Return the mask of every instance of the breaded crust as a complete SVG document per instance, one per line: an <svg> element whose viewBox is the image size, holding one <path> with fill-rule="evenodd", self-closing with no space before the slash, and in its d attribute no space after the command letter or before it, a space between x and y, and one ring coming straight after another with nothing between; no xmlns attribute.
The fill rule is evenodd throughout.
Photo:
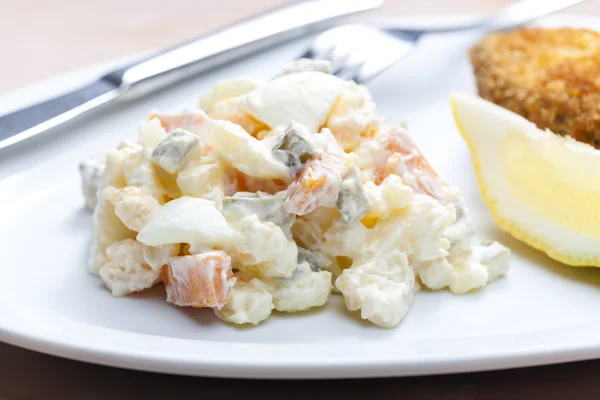
<svg viewBox="0 0 600 400"><path fill-rule="evenodd" d="M494 33L485 37L471 49L469 54L480 96L521 115L533 122L541 129L547 128L562 135L569 135L576 139L600 148L600 33L583 29L561 28L557 29L524 28L508 33Z"/></svg>

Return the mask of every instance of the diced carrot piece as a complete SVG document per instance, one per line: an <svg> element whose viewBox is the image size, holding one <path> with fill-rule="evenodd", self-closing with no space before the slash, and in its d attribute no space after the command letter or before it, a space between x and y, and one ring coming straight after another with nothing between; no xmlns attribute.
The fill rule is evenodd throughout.
<svg viewBox="0 0 600 400"><path fill-rule="evenodd" d="M325 151L321 154L308 160L305 165L294 182L289 187L285 207L288 212L299 215L304 215L315 210L317 207L334 207L337 199L346 168L345 161L345 154L339 146L331 134L331 132L326 134L315 134L321 139L325 145Z"/></svg>
<svg viewBox="0 0 600 400"><path fill-rule="evenodd" d="M210 120L204 112L198 111L193 112L186 112L179 114L165 114L154 112L149 115L149 119L156 118L160 121L162 127L168 132L170 132L178 128L183 129L192 133L202 136L205 124Z"/></svg>
<svg viewBox="0 0 600 400"><path fill-rule="evenodd" d="M180 306L222 308L227 302L236 279L232 277L231 258L223 252L217 251L211 251L205 253L171 258L170 263L162 267L162 277L166 287L168 302Z"/></svg>
<svg viewBox="0 0 600 400"><path fill-rule="evenodd" d="M376 158L375 177L375 183L379 184L391 173L396 174L403 178L404 182L412 187L417 193L426 194L445 204L451 201L448 197L448 184L442 180L427 161L412 139L405 130L400 127L394 127L375 138L381 143L381 150ZM408 175L411 175L411 179L408 179Z"/></svg>

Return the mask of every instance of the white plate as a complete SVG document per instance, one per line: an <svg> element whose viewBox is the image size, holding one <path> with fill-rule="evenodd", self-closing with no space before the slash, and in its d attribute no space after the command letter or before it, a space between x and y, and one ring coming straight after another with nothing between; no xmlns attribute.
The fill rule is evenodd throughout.
<svg viewBox="0 0 600 400"><path fill-rule="evenodd" d="M435 168L452 183L461 186L482 237L497 239L514 249L510 275L475 293L457 297L445 291L418 293L407 318L396 329L381 329L358 320L356 316L345 311L341 299L334 295L325 309L301 314L274 316L258 327L241 329L219 322L209 310L185 310L166 304L162 287L122 299L113 298L97 279L87 273L86 261L91 234L91 215L84 210L76 162L90 155L99 155L125 137L135 137L137 125L153 107L169 112L196 107L200 95L214 80L239 74L269 77L304 48L306 42L299 42L264 53L260 58L247 59L130 104L119 105L42 138L37 138L0 155L0 339L12 344L63 357L121 367L183 374L238 377L284 378L393 376L483 370L587 359L600 356L600 272L596 269L568 268L519 243L497 229L481 199L474 179L468 150L456 130L449 110L448 93L453 90L475 92L466 52L472 39L464 34L445 37L425 38L418 51L370 84L381 114L408 123L411 133ZM0 99L0 112L60 91L96 74L96 70L63 76ZM549 24L585 25L600 28L600 20L562 18L548 20Z"/></svg>

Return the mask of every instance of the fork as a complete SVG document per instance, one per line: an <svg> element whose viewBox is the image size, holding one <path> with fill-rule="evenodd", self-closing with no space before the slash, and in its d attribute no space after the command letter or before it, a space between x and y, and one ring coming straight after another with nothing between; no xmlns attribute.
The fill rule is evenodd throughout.
<svg viewBox="0 0 600 400"><path fill-rule="evenodd" d="M349 24L336 27L326 31L316 37L307 50L300 58L327 60L331 63L332 73L344 79L352 80L360 84L368 82L399 60L407 55L415 48L418 38L412 40L410 36L406 39L393 36L389 33L368 25L356 24Z"/></svg>
<svg viewBox="0 0 600 400"><path fill-rule="evenodd" d="M372 26L361 24L351 24L343 25L327 30L316 37L301 58L329 60L332 66L332 73L344 79L351 79L360 84L367 83L392 65L412 52L416 47L420 39L426 34L441 33L447 33L471 30L483 34L490 31L507 30L514 28L541 17L580 3L585 0L522 0L511 4L490 17L464 24L430 29L401 29L384 31Z"/></svg>

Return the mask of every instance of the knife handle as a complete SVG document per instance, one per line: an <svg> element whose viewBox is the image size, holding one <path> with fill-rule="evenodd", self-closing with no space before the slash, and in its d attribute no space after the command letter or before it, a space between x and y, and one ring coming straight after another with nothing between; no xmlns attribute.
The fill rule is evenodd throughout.
<svg viewBox="0 0 600 400"><path fill-rule="evenodd" d="M119 91L111 84L101 80L92 83L67 93L13 112L0 117L0 150L28 138L48 130L83 114L117 97Z"/></svg>
<svg viewBox="0 0 600 400"><path fill-rule="evenodd" d="M321 29L323 24L343 17L377 8L384 4L384 0L303 0L241 22L196 40L181 45L150 57L135 64L110 73L104 78L119 84L121 90L130 96L141 95L202 71L231 61L293 38Z"/></svg>

